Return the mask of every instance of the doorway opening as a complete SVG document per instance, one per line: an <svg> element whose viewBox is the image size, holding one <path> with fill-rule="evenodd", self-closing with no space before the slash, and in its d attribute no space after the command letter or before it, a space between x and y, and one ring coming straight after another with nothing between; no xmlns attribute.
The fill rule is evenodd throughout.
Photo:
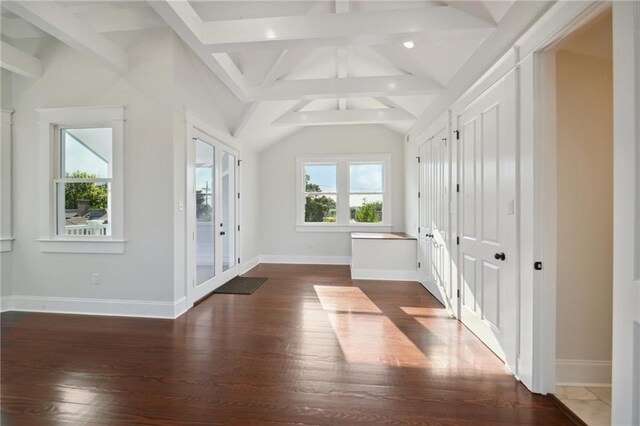
<svg viewBox="0 0 640 426"><path fill-rule="evenodd" d="M545 173L552 176L554 190L545 195L544 219L553 225L544 237L553 248L545 265L545 277L555 281L556 294L555 396L561 405L587 424L610 424L611 414L612 304L613 278L613 89L612 16L609 8L556 44L552 51L545 53L544 62L548 77L545 82L553 93L549 100L555 131L551 132L551 139L555 140L547 154L556 160L545 167Z"/></svg>

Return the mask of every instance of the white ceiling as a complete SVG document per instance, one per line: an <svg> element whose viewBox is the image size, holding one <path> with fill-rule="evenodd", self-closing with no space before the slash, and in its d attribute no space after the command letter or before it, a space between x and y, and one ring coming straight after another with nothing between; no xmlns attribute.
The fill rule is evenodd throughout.
<svg viewBox="0 0 640 426"><path fill-rule="evenodd" d="M99 33L139 30L170 25L185 42L246 105L244 116L227 125L238 138L258 149L262 149L301 129L300 120L316 120L325 124L355 122L390 120L381 124L403 134L447 85L503 18L514 1L380 1L342 0L320 1L206 1L172 2L157 0L152 2L132 1L62 1L57 3ZM4 41L45 36L44 32L3 8L1 19L2 35ZM347 16L350 28L338 24L326 26L321 19L336 14ZM416 21L416 28L402 24L416 16L428 21L433 13L434 22ZM374 19L384 19L374 32L366 28ZM406 50L401 41L415 40L415 48ZM346 88L339 80L349 78ZM203 24L209 32L200 30ZM230 27L223 26L234 20Z"/></svg>

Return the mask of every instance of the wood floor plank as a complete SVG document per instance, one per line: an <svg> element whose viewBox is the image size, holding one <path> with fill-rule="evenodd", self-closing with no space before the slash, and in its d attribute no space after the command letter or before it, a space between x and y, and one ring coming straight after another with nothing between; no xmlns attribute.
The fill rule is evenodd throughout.
<svg viewBox="0 0 640 426"><path fill-rule="evenodd" d="M84 424L89 425L204 425L227 424L250 425L430 425L515 425L567 425L572 423L547 397L531 394L508 373L501 361L459 322L449 319L443 307L416 282L351 281L348 267L317 265L259 265L247 274L270 279L251 296L214 294L175 321L116 317L102 317L9 312L1 315L1 404L3 424L20 425Z"/></svg>

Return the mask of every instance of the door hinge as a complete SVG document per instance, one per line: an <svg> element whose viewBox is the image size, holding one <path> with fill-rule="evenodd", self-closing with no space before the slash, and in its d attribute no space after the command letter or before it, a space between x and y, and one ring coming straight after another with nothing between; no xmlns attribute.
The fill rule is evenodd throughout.
<svg viewBox="0 0 640 426"><path fill-rule="evenodd" d="M460 291L461 290L457 289L457 298L460 298Z"/></svg>
<svg viewBox="0 0 640 426"><path fill-rule="evenodd" d="M460 238L458 235L456 238L456 245L460 245Z"/></svg>
<svg viewBox="0 0 640 426"><path fill-rule="evenodd" d="M237 263L240 264L241 260L239 257Z"/></svg>
<svg viewBox="0 0 640 426"><path fill-rule="evenodd" d="M420 157L418 157L420 156L416 157L418 163L422 162L421 161Z"/></svg>
<svg viewBox="0 0 640 426"><path fill-rule="evenodd" d="M445 147L447 144L447 138L442 138L443 143L444 141Z"/></svg>
<svg viewBox="0 0 640 426"><path fill-rule="evenodd" d="M237 162L238 168L241 164L241 161L243 160L237 160Z"/></svg>
<svg viewBox="0 0 640 426"><path fill-rule="evenodd" d="M421 262L418 262L418 268L421 268Z"/></svg>
<svg viewBox="0 0 640 426"><path fill-rule="evenodd" d="M422 197L421 196L420 192L418 192L418 198Z"/></svg>
<svg viewBox="0 0 640 426"><path fill-rule="evenodd" d="M238 199L240 199L240 193L238 193L237 196Z"/></svg>
<svg viewBox="0 0 640 426"><path fill-rule="evenodd" d="M458 184L456 184L456 192L459 193L460 191L460 185Z"/></svg>
<svg viewBox="0 0 640 426"><path fill-rule="evenodd" d="M459 140L460 138L460 133L457 129L456 131L455 129L454 134L456 138L456 140Z"/></svg>
<svg viewBox="0 0 640 426"><path fill-rule="evenodd" d="M536 262L534 262L534 270L541 270L543 269L543 265L542 262L538 261Z"/></svg>
<svg viewBox="0 0 640 426"><path fill-rule="evenodd" d="M240 225L238 225L237 228L238 231L240 231Z"/></svg>

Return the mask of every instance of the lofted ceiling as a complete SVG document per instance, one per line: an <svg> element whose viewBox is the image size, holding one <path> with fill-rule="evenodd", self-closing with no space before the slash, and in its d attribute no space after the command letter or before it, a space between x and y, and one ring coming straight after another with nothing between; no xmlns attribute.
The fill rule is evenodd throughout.
<svg viewBox="0 0 640 426"><path fill-rule="evenodd" d="M117 31L131 31L169 26L246 107L242 117L227 125L234 136L257 149L262 149L308 125L333 125L359 123L379 123L401 133L406 133L418 117L439 97L476 51L494 32L512 6L514 1L381 1L377 0L285 1L84 1L16 2L2 1L3 10L1 20L3 45L22 38L42 37L48 34L104 60L121 72L128 65L116 45L110 46L107 38L86 37L79 41L58 28L52 15L75 20L87 31L94 31L96 36ZM415 46L409 50L402 44L411 40Z"/></svg>

